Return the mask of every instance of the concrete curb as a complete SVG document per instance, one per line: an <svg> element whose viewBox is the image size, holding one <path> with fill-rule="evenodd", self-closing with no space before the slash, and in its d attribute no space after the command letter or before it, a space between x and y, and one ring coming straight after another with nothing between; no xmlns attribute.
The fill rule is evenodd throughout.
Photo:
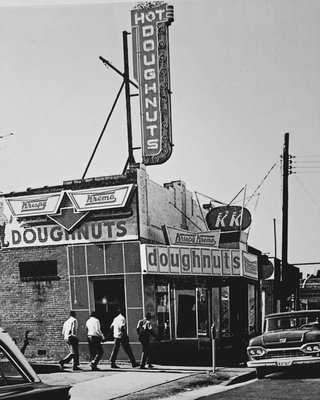
<svg viewBox="0 0 320 400"><path fill-rule="evenodd" d="M234 377L227 381L224 385L227 386L235 385L236 384L245 382L250 380L256 378L256 373L255 371L251 371L238 376Z"/></svg>
<svg viewBox="0 0 320 400"><path fill-rule="evenodd" d="M160 399L163 400L201 400L201 399L214 394L219 393L233 389L233 387L241 386L247 384L245 383L257 377L255 371L251 371L232 378L226 381L216 385L210 385L200 388L188 391L189 392L181 392L169 397Z"/></svg>
<svg viewBox="0 0 320 400"><path fill-rule="evenodd" d="M172 383L185 378L185 376L183 377L179 377L174 379L167 382L166 382L155 384L151 386L146 389L145 388L143 389L137 390L129 394L134 394L145 391L146 390L152 389L163 385ZM123 398L128 396L128 394L124 394L126 395L117 396L110 399L108 400L114 400ZM191 373L189 376L197 375L200 373L198 372L193 372L195 373ZM164 400L163 398L162 400Z"/></svg>

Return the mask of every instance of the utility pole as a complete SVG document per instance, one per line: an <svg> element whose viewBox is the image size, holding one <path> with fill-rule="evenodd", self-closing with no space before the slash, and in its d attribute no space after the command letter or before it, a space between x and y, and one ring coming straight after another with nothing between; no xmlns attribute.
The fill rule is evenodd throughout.
<svg viewBox="0 0 320 400"><path fill-rule="evenodd" d="M284 142L282 160L283 177L282 200L282 252L281 273L280 277L282 283L284 279L284 272L287 268L288 262L288 187L289 165L289 133L285 133L284 138ZM282 311L284 311L284 303L282 298L281 307Z"/></svg>
<svg viewBox="0 0 320 400"><path fill-rule="evenodd" d="M273 309L272 307L273 312L277 312L277 300L279 296L278 283L277 284L278 280L277 278L279 275L279 273L276 273L277 269L277 243L276 224L276 220L277 219L273 218L273 223L274 243L274 260L273 262L274 266L274 270L273 291Z"/></svg>

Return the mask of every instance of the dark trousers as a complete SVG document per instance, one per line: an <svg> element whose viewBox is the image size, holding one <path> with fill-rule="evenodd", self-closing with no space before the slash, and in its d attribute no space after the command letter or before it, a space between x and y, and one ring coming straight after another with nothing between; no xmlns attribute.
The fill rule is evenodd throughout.
<svg viewBox="0 0 320 400"><path fill-rule="evenodd" d="M79 341L77 337L73 336L70 336L68 339L67 343L69 348L69 352L67 356L59 362L62 364L62 365L69 362L73 359L73 367L77 367L79 364L79 354L78 345Z"/></svg>
<svg viewBox="0 0 320 400"><path fill-rule="evenodd" d="M145 367L146 362L150 365L151 365L150 350L150 343L149 339L140 339L140 341L142 345L142 351L141 358L140 367Z"/></svg>
<svg viewBox="0 0 320 400"><path fill-rule="evenodd" d="M126 335L121 338L115 338L114 344L112 352L110 359L111 363L111 365L114 365L116 361L118 353L120 346L121 345L128 356L132 365L132 366L136 366L136 361L133 354L129 343L129 339L127 335Z"/></svg>
<svg viewBox="0 0 320 400"><path fill-rule="evenodd" d="M91 363L93 366L97 366L103 355L103 350L101 342L101 338L97 336L88 336L88 343L90 355L90 359Z"/></svg>

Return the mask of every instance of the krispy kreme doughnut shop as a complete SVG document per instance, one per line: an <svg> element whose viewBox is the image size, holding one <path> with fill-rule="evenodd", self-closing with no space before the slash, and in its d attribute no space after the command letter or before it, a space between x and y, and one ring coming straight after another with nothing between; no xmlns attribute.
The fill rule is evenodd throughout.
<svg viewBox="0 0 320 400"><path fill-rule="evenodd" d="M64 343L61 334L62 324L71 309L76 310L78 319L81 359L88 360L85 322L92 310L97 312L106 338L104 358L108 360L112 347L112 333L109 328L118 306L122 306L125 311L131 345L136 356L140 357L141 347L136 334L136 324L146 311L151 313L154 330L161 341L153 343L154 362L169 362L179 352L182 363L181 349L187 348L189 362L209 362L210 328L214 322L218 347L223 362L228 348L236 349L244 338L258 330L258 291L257 256L251 252L240 232L226 233L217 230L209 231L201 217L201 210L183 181L175 181L160 185L150 180L142 165L122 175L83 180L66 181L61 185L31 189L21 192L4 194L0 201L0 213L1 323L21 345L26 331L30 331L31 341L26 350L27 357L58 360L64 352ZM126 355L121 353L118 357L126 359Z"/></svg>

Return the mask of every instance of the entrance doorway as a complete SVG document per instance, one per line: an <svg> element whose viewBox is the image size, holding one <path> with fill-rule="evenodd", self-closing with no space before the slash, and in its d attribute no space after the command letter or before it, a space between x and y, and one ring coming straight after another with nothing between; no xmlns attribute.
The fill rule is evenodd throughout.
<svg viewBox="0 0 320 400"><path fill-rule="evenodd" d="M102 280L93 280L93 289L94 293L95 309L97 316L100 321L101 325L101 329L104 335L108 341L113 341L113 333L110 326L114 318L117 314L117 309L120 307L125 314L125 301L124 282L123 278L119 277L119 278L106 279Z"/></svg>
<svg viewBox="0 0 320 400"><path fill-rule="evenodd" d="M176 338L197 338L196 319L196 293L195 289L176 289L176 313L177 325Z"/></svg>

